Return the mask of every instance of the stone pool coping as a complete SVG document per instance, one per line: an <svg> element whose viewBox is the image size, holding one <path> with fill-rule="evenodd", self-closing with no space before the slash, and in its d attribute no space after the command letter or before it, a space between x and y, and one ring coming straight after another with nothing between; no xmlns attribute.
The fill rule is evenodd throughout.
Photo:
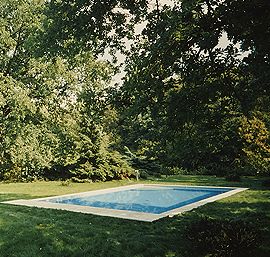
<svg viewBox="0 0 270 257"><path fill-rule="evenodd" d="M202 205L213 202L232 195L243 191L249 188L224 187L208 186L197 186L175 185L153 184L135 184L137 185L132 185L91 191L50 197L41 198L26 200L22 199L2 202L0 203L18 205L32 207L47 208L64 210L83 213L93 214L103 216L107 216L140 221L151 222L167 216L171 217L186 211L189 211ZM170 187L183 187L206 188L212 188L223 189L221 188L232 189L230 191L198 201L160 214L156 214L122 210L108 209L96 207L83 206L67 204L47 202L43 201L61 197L78 196L87 196L126 190L140 188L145 186Z"/></svg>

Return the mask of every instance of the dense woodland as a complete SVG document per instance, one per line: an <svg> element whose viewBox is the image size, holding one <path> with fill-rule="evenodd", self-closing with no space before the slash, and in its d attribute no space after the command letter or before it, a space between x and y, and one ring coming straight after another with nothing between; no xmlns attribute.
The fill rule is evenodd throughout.
<svg viewBox="0 0 270 257"><path fill-rule="evenodd" d="M225 176L229 179L237 179L242 175L270 175L270 0L176 0L174 4L166 5L164 1L130 0L0 0L0 180L66 179L71 178L75 181L101 181L126 178L134 175L134 169L140 169L142 174L204 174ZM112 79L123 67L126 71L121 83L113 83ZM228 45L220 48L219 41L225 35L228 39ZM124 64L117 62L117 52L125 56ZM135 33L137 24L145 24L141 33ZM108 51L112 57L105 60L101 56Z"/></svg>

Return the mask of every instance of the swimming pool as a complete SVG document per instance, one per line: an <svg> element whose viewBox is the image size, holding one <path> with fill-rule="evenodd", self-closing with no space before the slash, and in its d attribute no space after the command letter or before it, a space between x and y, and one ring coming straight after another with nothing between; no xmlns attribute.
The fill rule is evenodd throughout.
<svg viewBox="0 0 270 257"><path fill-rule="evenodd" d="M247 189L245 188L211 187L190 186L168 185L146 184L137 184L135 185L92 191L81 193L28 200L20 200L5 202L6 203L17 204L31 206L69 210L72 211L96 214L106 216L110 216L129 219L148 221L152 221L167 216L172 216L181 212L190 210L199 206L229 196Z"/></svg>
<svg viewBox="0 0 270 257"><path fill-rule="evenodd" d="M96 207L110 209L125 210L158 214L189 204L232 190L227 188L202 188L171 186L158 186L146 185L137 188L124 190L113 192L101 193L97 195L64 196L51 199L43 200L48 202Z"/></svg>

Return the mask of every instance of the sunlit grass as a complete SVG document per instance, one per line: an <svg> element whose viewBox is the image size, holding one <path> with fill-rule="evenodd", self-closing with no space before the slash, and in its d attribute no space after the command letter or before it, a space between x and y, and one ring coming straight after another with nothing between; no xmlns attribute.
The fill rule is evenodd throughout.
<svg viewBox="0 0 270 257"><path fill-rule="evenodd" d="M130 184L131 183L136 183L129 180L125 180L121 181L117 181L94 183L71 183L67 186L62 186L60 181L41 182L25 183L0 183L0 201L10 200L17 199L31 199L41 197L47 197L51 196L69 194L88 191L108 188L112 187L116 187Z"/></svg>
<svg viewBox="0 0 270 257"><path fill-rule="evenodd" d="M189 212L183 213L171 218L167 217L151 223L98 216L89 214L75 213L66 211L0 204L0 256L62 256L150 256L190 256L183 233L188 222L196 220L200 217L209 217L215 219L242 220L250 222L261 230L263 235L263 243L257 256L269 256L270 226L270 193L269 188L260 186L263 178L243 178L242 182L227 182L222 178L206 176L172 176L159 178L153 177L137 182L133 180L114 181L102 183L76 184L72 183L68 186L62 186L60 182L0 183L0 201L19 199L26 199L74 193L140 183L155 183L193 185L250 187L250 189L213 203L202 206Z"/></svg>

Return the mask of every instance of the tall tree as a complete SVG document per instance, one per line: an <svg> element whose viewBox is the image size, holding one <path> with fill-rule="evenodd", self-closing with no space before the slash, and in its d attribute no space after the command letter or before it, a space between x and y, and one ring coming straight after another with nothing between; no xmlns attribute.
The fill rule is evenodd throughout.
<svg viewBox="0 0 270 257"><path fill-rule="evenodd" d="M81 51L79 55L74 55L69 58L62 58L59 54L50 58L48 55L37 57L37 43L45 25L49 22L48 17L44 15L45 11L45 5L44 1L28 0L1 1L1 35L0 48L1 54L0 65L1 69L0 82L0 179L42 177L47 176L54 178L64 176L91 179L99 179L103 180L122 177L131 170L119 155L110 153L106 150L106 144L102 130L102 120L106 97L103 90L110 82L113 67L104 61L97 61L90 52Z"/></svg>
<svg viewBox="0 0 270 257"><path fill-rule="evenodd" d="M96 55L100 53L104 53L105 49L110 49L112 55L117 50L122 50L125 43L123 39L131 39L134 31L134 23L138 22L147 10L147 0L109 0L103 1L99 0L87 1L83 0L61 1L53 1L46 2L48 7L46 14L48 20L45 30L37 44L37 48L40 49L41 55L45 54L50 56L63 55L67 57L73 56L83 51L90 51Z"/></svg>
<svg viewBox="0 0 270 257"><path fill-rule="evenodd" d="M172 166L184 166L188 168L195 168L203 166L219 167L215 170L240 168L242 164L237 161L246 154L242 151L244 138L239 137L238 129L244 116L249 117L254 114L253 109L259 104L258 100L264 98L264 104L270 99L263 97L269 91L269 49L262 46L264 42L269 45L269 4L265 1L187 1L183 0L172 8L165 7L161 10L154 10L147 17L148 22L142 36L133 47L133 52L127 62L127 74L123 86L118 93L119 100L124 106L123 110L128 117L149 112L157 132L153 141L157 142L156 157ZM225 32L232 41L225 49L219 48L218 44L221 37ZM241 50L250 50L246 58L240 59ZM259 26L261 36L257 37L257 30ZM237 48L235 43L240 43L241 49ZM265 110L265 116L269 116L269 110ZM245 23L248 16L249 22Z"/></svg>
<svg viewBox="0 0 270 257"><path fill-rule="evenodd" d="M27 70L28 63L30 60L32 49L31 41L32 41L40 30L42 25L41 20L43 16L44 2L43 0L33 0L29 1L25 0L13 0L7 1L1 0L0 19L1 36L0 39L0 71L5 75L9 75L17 78L23 75Z"/></svg>

